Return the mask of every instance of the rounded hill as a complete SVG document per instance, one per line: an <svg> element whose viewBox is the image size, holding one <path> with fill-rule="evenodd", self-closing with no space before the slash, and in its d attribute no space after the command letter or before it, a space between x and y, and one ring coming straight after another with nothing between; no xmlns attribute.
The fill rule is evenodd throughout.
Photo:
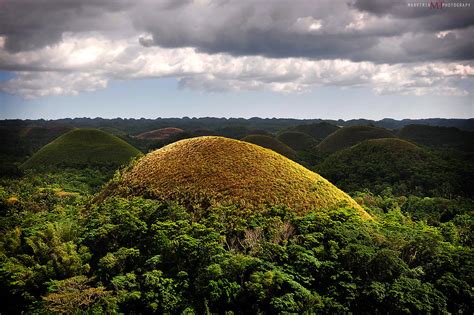
<svg viewBox="0 0 474 315"><path fill-rule="evenodd" d="M305 133L296 131L285 131L278 135L277 139L279 140L294 150L299 151L309 151L318 144L317 140L311 136Z"/></svg>
<svg viewBox="0 0 474 315"><path fill-rule="evenodd" d="M465 131L452 127L446 127L423 125L407 125L398 132L398 137L423 145L438 148L453 148L468 152L474 152L474 132Z"/></svg>
<svg viewBox="0 0 474 315"><path fill-rule="evenodd" d="M369 126L348 126L340 129L331 134L322 141L317 147L318 151L325 153L330 153L338 151L352 146L363 141L373 139L386 138L390 138L395 137L389 130L377 127Z"/></svg>
<svg viewBox="0 0 474 315"><path fill-rule="evenodd" d="M22 168L27 169L32 168L36 169L54 166L74 167L91 166L118 166L127 162L132 158L142 153L126 142L117 137L100 130L94 129L75 129L57 138L42 148L23 164Z"/></svg>
<svg viewBox="0 0 474 315"><path fill-rule="evenodd" d="M188 206L202 206L235 205L241 212L262 210L269 206L286 206L301 214L314 210L346 205L359 211L364 217L370 217L352 198L319 175L273 151L247 142L214 136L208 136L178 141L163 148L147 154L123 172L121 176L110 183L103 191L100 200L112 196L141 196L161 200L173 200Z"/></svg>
<svg viewBox="0 0 474 315"><path fill-rule="evenodd" d="M318 123L315 123L298 125L293 128L292 129L292 130L300 132L302 132L311 136L318 140L323 139L334 132L340 129L341 128L337 126L326 122L322 122Z"/></svg>
<svg viewBox="0 0 474 315"><path fill-rule="evenodd" d="M163 128L146 132L140 134L135 137L139 139L159 140L163 140L171 137L172 136L185 132L184 131L183 129L171 127L166 127L168 128Z"/></svg>
<svg viewBox="0 0 474 315"><path fill-rule="evenodd" d="M317 168L319 173L346 191L361 191L367 188L378 193L389 186L399 193L416 193L421 191L426 192L437 188L443 181L440 168L440 163L436 162L436 158L428 152L412 143L396 138L366 140L349 148L336 152L325 159Z"/></svg>
<svg viewBox="0 0 474 315"><path fill-rule="evenodd" d="M284 143L277 139L269 135L253 134L254 135L249 135L243 138L242 137L242 141L249 142L274 151L287 157L293 160L297 158L296 152L290 147Z"/></svg>

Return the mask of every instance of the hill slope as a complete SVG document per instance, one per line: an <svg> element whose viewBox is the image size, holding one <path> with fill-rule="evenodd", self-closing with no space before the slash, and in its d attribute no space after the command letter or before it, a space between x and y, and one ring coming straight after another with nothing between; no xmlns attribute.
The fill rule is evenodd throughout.
<svg viewBox="0 0 474 315"><path fill-rule="evenodd" d="M440 160L425 150L407 141L395 138L367 140L351 147L332 154L321 163L317 168L320 174L324 176L340 187L348 191L362 190L366 188L378 193L388 186L392 187L396 193L405 194L422 192L428 194L434 190L447 188L454 184L447 181L448 176L443 176L445 171Z"/></svg>
<svg viewBox="0 0 474 315"><path fill-rule="evenodd" d="M184 132L182 129L178 128L169 127L167 128L163 128L146 132L140 134L136 136L136 138L141 139L163 140L175 135Z"/></svg>
<svg viewBox="0 0 474 315"><path fill-rule="evenodd" d="M294 150L299 151L309 151L318 144L317 140L311 136L305 133L296 131L285 131L278 135L277 139L279 140Z"/></svg>
<svg viewBox="0 0 474 315"><path fill-rule="evenodd" d="M353 199L319 175L288 159L270 150L245 142L221 137L207 136L179 141L148 154L142 158L119 178L110 183L102 193L102 199L112 195L129 196L142 196L162 200L175 200L186 205L236 205L241 211L264 209L266 205L281 205L290 207L299 213L305 213L315 209L329 208L345 204L358 210L364 217L370 217Z"/></svg>
<svg viewBox="0 0 474 315"><path fill-rule="evenodd" d="M323 139L327 137L327 136L340 129L341 128L337 126L326 122L322 122L320 123L316 123L299 125L292 128L292 130L305 133L315 138L316 139Z"/></svg>
<svg viewBox="0 0 474 315"><path fill-rule="evenodd" d="M391 132L385 129L376 127L368 126L352 126L348 127L345 127L338 130L327 137L316 147L321 152L326 153L330 153L338 151L352 146L365 140L373 139L386 138L390 138L395 136Z"/></svg>
<svg viewBox="0 0 474 315"><path fill-rule="evenodd" d="M52 166L56 166L79 167L89 165L118 166L125 163L135 156L142 153L129 144L115 136L109 134L103 131L95 129L75 129L61 136L42 148L23 164L22 168L26 169L31 168L40 168Z"/></svg>
<svg viewBox="0 0 474 315"><path fill-rule="evenodd" d="M249 142L274 151L287 157L294 160L298 157L295 151L287 145L279 140L271 136L265 135L255 134L253 135L249 135L243 138L242 137L242 141Z"/></svg>
<svg viewBox="0 0 474 315"><path fill-rule="evenodd" d="M443 127L423 125L409 125L404 127L398 132L398 136L401 138L410 140L419 144L438 148L442 147L453 148L469 152L474 152L474 132L465 131L452 127Z"/></svg>

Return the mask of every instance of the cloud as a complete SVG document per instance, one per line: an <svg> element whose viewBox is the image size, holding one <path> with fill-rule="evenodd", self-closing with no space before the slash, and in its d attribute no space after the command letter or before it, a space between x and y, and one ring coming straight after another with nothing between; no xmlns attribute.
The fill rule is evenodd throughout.
<svg viewBox="0 0 474 315"><path fill-rule="evenodd" d="M119 79L125 80L160 77L177 77L180 87L212 91L265 89L285 93L299 93L322 86L359 87L370 87L377 93L466 95L472 93L472 75L474 52L474 4L469 8L454 8L439 10L412 8L404 1L375 1L363 0L333 1L271 1L183 0L177 1L129 0L0 0L0 69L17 73L15 78L0 84L1 91L31 98L49 95L72 95L105 87L110 80Z"/></svg>
<svg viewBox="0 0 474 315"><path fill-rule="evenodd" d="M0 52L0 67L4 59L14 68L24 69L15 78L0 85L2 91L31 98L49 95L74 95L83 91L91 91L105 87L111 79L126 80L147 78L174 77L178 78L180 87L205 90L213 92L231 90L269 90L284 93L300 93L322 86L361 87L372 87L376 93L394 93L419 95L430 93L448 95L464 95L469 92L457 87L459 80L466 80L474 76L474 67L468 64L450 63L419 63L408 66L401 64L380 64L369 62L357 62L341 59L310 60L302 58L271 58L259 56L245 56L237 57L226 54L209 54L200 52L194 48L178 48L144 47L134 38L118 40L111 40L93 33L79 36L67 35L60 44L32 52L12 53L4 51Z"/></svg>

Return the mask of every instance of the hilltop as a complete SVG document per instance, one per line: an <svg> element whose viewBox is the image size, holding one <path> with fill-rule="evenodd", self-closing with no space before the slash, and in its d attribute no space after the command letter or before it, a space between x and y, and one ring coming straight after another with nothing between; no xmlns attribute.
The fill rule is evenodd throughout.
<svg viewBox="0 0 474 315"><path fill-rule="evenodd" d="M43 147L22 165L22 169L37 168L41 168L54 166L80 167L89 165L92 166L96 165L101 166L118 166L125 163L135 156L142 153L126 142L117 137L100 130L94 129L74 129L51 142Z"/></svg>
<svg viewBox="0 0 474 315"><path fill-rule="evenodd" d="M301 214L314 210L330 208L345 204L356 209L365 217L370 217L352 198L319 175L273 151L247 142L214 136L209 136L178 141L148 154L142 158L106 187L100 199L115 195L124 196L145 196L149 198L161 200L175 200L188 206L201 205L235 205L242 211L260 210L269 205L277 205L286 206Z"/></svg>
<svg viewBox="0 0 474 315"><path fill-rule="evenodd" d="M369 139L349 148L336 152L325 159L317 168L320 174L324 176L340 187L348 191L361 191L367 188L375 192L381 192L385 187L390 186L399 193L411 193L416 194L422 191L428 193L440 188L444 185L446 189L455 184L449 181L441 175L446 171L439 160L424 149L412 143L397 138Z"/></svg>
<svg viewBox="0 0 474 315"><path fill-rule="evenodd" d="M325 153L330 153L338 151L352 146L365 140L373 139L386 138L390 138L394 136L390 131L382 128L370 126L351 126L349 127L345 127L338 130L331 134L322 141L317 147L318 151Z"/></svg>
<svg viewBox="0 0 474 315"><path fill-rule="evenodd" d="M297 153L290 147L284 143L277 139L271 136L267 135L256 134L252 134L242 138L242 141L249 142L274 151L287 157L293 160L297 158Z"/></svg>

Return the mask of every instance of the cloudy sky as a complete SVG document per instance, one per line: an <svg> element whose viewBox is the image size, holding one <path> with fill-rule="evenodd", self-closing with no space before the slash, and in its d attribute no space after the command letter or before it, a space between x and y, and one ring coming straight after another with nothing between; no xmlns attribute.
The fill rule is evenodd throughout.
<svg viewBox="0 0 474 315"><path fill-rule="evenodd" d="M259 0L253 1L237 0L0 0L0 118L123 117L175 117L188 116L334 118L373 118L474 117L474 0L445 1L444 8L430 8L430 2L394 0L331 0L305 1Z"/></svg>

